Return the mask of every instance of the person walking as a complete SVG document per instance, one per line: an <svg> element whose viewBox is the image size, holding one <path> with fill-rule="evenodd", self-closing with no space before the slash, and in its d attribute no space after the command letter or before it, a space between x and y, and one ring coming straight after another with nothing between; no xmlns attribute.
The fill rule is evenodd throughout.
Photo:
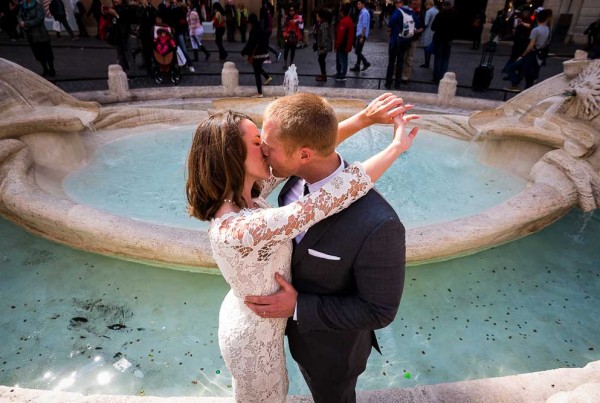
<svg viewBox="0 0 600 403"><path fill-rule="evenodd" d="M451 1L445 0L442 6L442 10L438 14L432 24L432 29L434 32L433 40L434 52L434 63L433 82L438 84L448 70L451 53L452 41L457 30L458 22L457 14Z"/></svg>
<svg viewBox="0 0 600 403"><path fill-rule="evenodd" d="M262 5L260 11L259 20L262 27L269 39L272 35L273 27L272 23L275 10L273 6L269 0L262 0ZM269 44L268 48L275 56L276 61L280 60L282 53L273 47Z"/></svg>
<svg viewBox="0 0 600 403"><path fill-rule="evenodd" d="M74 15L78 29L79 37L89 37L87 30L85 26L84 19L86 11L82 1L81 0L77 0L75 4Z"/></svg>
<svg viewBox="0 0 600 403"><path fill-rule="evenodd" d="M248 21L251 27L248 40L241 53L244 56L248 56L248 62L252 65L254 73L257 90L257 94L253 97L263 98L261 75L265 79L264 85L268 85L272 80L272 77L263 70L263 64L269 56L268 53L268 36L262 28L257 15L253 12L249 17Z"/></svg>
<svg viewBox="0 0 600 403"><path fill-rule="evenodd" d="M285 25L282 34L284 45L284 63L283 70L294 63L296 48L301 40L302 36L300 29L300 25L302 24L302 20L300 16L296 14L295 7L291 6L287 12ZM288 65L288 54L290 57L290 61Z"/></svg>
<svg viewBox="0 0 600 403"><path fill-rule="evenodd" d="M331 24L332 16L328 9L322 8L317 13L317 22L314 28L314 33L315 39L314 50L318 52L318 62L320 69L320 75L316 75L316 81L320 81L322 82L327 81L326 58L328 54L332 49Z"/></svg>
<svg viewBox="0 0 600 403"><path fill-rule="evenodd" d="M63 25L67 31L71 39L75 39L74 34L67 20L67 16L65 6L62 0L51 0L49 7L49 11L55 21L56 21ZM60 32L57 32L57 37L60 38Z"/></svg>
<svg viewBox="0 0 600 403"><path fill-rule="evenodd" d="M156 8L151 4L149 0L141 0L139 6L136 11L136 20L138 23L138 37L141 48L142 57L145 69L148 74L152 74L153 58L154 32L154 27L158 13Z"/></svg>
<svg viewBox="0 0 600 403"><path fill-rule="evenodd" d="M407 49L403 62L401 81L402 84L407 84L410 79L412 74L413 60L416 49L424 29L423 25L419 16L420 14L420 0L409 0L409 7L414 23L415 29L413 37L411 38L410 45Z"/></svg>
<svg viewBox="0 0 600 403"><path fill-rule="evenodd" d="M225 5L224 12L226 26L227 42L235 42L235 34L237 23L237 14L235 5L234 0L227 0L227 4Z"/></svg>
<svg viewBox="0 0 600 403"><path fill-rule="evenodd" d="M388 64L386 72L386 80L384 86L386 89L390 89L393 81L395 89L399 89L400 87L403 64L405 55L412 42L411 38L405 38L402 34L404 30L404 24L408 22L412 17L411 10L405 6L405 0L395 0L394 4L396 8L389 19L388 24L390 36L388 48ZM414 28L414 20L413 22L413 30Z"/></svg>
<svg viewBox="0 0 600 403"><path fill-rule="evenodd" d="M359 13L358 22L356 28L355 51L357 58L356 64L349 71L357 72L361 71L360 63L363 63L362 71L368 69L371 65L363 54L363 47L369 35L370 27L370 14L365 7L365 0L357 0L357 6Z"/></svg>
<svg viewBox="0 0 600 403"><path fill-rule="evenodd" d="M334 48L336 53L336 73L334 77L335 81L346 81L346 78L348 66L348 54L351 52L354 41L354 25L351 18L349 16L351 4L347 3L342 5L340 12L341 19L337 22L335 38L335 44Z"/></svg>
<svg viewBox="0 0 600 403"><path fill-rule="evenodd" d="M239 30L242 43L246 43L247 28L248 22L248 11L243 3L238 6L237 13L237 26Z"/></svg>
<svg viewBox="0 0 600 403"><path fill-rule="evenodd" d="M431 26L433 22L439 11L433 0L425 0L425 9L426 9L424 21L424 30L423 34L421 38L421 45L424 50L424 63L418 67L425 68L429 68L430 64L431 56L433 52L433 48L432 44L433 38L433 32Z"/></svg>
<svg viewBox="0 0 600 403"><path fill-rule="evenodd" d="M471 25L472 45L471 50L479 50L481 43L481 38L485 22L486 22L486 15L484 9L479 9L476 13L474 17Z"/></svg>
<svg viewBox="0 0 600 403"><path fill-rule="evenodd" d="M45 13L42 4L34 0L25 0L21 5L17 18L19 26L26 34L27 40L36 60L40 63L43 69L42 76L54 77L56 73L54 66L54 56L51 45L49 33L44 25L44 18Z"/></svg>
<svg viewBox="0 0 600 403"><path fill-rule="evenodd" d="M93 17L96 22L97 30L96 37L97 39L101 39L100 34L100 21L102 14L102 5L101 0L92 0L92 2L90 8L87 13L87 17L93 16Z"/></svg>
<svg viewBox="0 0 600 403"><path fill-rule="evenodd" d="M504 89L510 91L517 92L521 91L519 84L524 77L526 84L525 89L530 88L539 75L540 64L547 58L550 41L550 30L548 26L548 21L552 14L551 9L544 9L537 13L536 17L537 25L531 32L529 43L521 56L507 67L507 72L511 82L511 86Z"/></svg>
<svg viewBox="0 0 600 403"><path fill-rule="evenodd" d="M223 38L225 34L226 27L226 23L224 14L225 12L223 8L220 3L216 2L213 5L213 18L212 22L215 30L215 43L218 48L219 54L219 59L222 61L227 58L228 54L223 45Z"/></svg>
<svg viewBox="0 0 600 403"><path fill-rule="evenodd" d="M131 7L122 0L112 0L113 4L113 8L109 8L104 12L111 17L113 22L116 40L114 47L116 52L118 63L127 74L135 68L132 58L132 53L130 48L129 39L131 32L131 25L134 20L135 22L135 14L137 10Z"/></svg>
<svg viewBox="0 0 600 403"><path fill-rule="evenodd" d="M199 51L203 52L205 56L205 61L209 59L210 54L202 43L202 38L204 33L204 29L202 25L200 16L198 12L199 4L196 0L192 5L189 10L187 17L188 24L189 30L189 35L192 46L194 57L194 61L198 61L198 55Z"/></svg>

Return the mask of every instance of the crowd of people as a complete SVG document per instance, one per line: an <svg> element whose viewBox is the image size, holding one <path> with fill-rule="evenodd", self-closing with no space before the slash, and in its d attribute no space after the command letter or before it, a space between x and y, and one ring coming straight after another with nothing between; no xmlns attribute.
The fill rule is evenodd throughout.
<svg viewBox="0 0 600 403"><path fill-rule="evenodd" d="M320 69L314 80L323 82L329 79L327 65L330 52L334 55L335 73L332 78L337 81L345 81L350 73L358 74L371 66L365 55L370 37L377 25L389 35L387 64L384 87L397 89L411 79L416 50L422 48L425 61L418 68L431 69L431 81L437 85L449 68L453 43L458 31L457 26L466 21L455 9L452 0L393 0L378 4L363 0L344 3L336 9L325 7L314 10L310 20L315 22L308 36L305 30L302 2L293 0L276 9L270 0L263 0L258 12L250 12L241 0L226 0L222 2L207 0L164 0L156 7L148 0L111 0L111 6L104 5L100 0L93 0L87 11L81 0L73 0L67 5L61 0L51 0L44 16L51 14L57 26L57 36L63 29L73 38L89 36L91 16L95 22L96 37L108 41L115 48L117 62L129 73L136 65L136 56L141 55L141 68L151 75L154 63L153 53L156 49L157 27L168 27L175 43L179 64L193 71L201 53L206 61L212 56L202 41L206 22L214 28L214 42L219 61L228 59L227 43L239 41L243 44L242 54L252 66L257 80L257 96L262 96L262 85L268 85L273 78L264 69L265 65L282 60L283 71L295 62L297 50L312 45ZM524 78L528 89L538 76L539 68L522 60L531 44L533 31L540 22L540 15L547 20L546 25L551 28L552 12L543 8L521 7L507 11L503 9L488 20L484 10L474 10L466 32L471 36L473 50L479 50L485 24L491 24L488 41L483 44L486 51L493 51L500 40L511 40L513 44L510 56L503 65L502 71L511 82L509 90L516 91L519 82ZM57 74L51 65L53 58L50 36L42 20L34 19L31 10L39 0L7 0L0 11L2 30L15 40L25 35L35 56L42 66L44 77ZM594 21L586 31L591 59L600 55L600 22ZM545 44L537 40L538 67L543 64L551 38L550 28ZM72 13L77 25L77 36L69 24L68 12ZM375 16L374 8L379 8L379 20ZM540 46L547 50L538 52Z"/></svg>

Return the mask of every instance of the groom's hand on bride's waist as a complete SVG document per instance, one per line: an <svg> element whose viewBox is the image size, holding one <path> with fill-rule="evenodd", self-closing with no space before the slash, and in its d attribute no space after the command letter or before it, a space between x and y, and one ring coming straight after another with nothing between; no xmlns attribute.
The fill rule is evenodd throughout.
<svg viewBox="0 0 600 403"><path fill-rule="evenodd" d="M244 302L254 313L263 318L287 318L293 316L295 308L298 293L291 284L286 281L279 273L275 273L275 279L281 287L281 289L275 293L267 296L247 296L244 301Z"/></svg>

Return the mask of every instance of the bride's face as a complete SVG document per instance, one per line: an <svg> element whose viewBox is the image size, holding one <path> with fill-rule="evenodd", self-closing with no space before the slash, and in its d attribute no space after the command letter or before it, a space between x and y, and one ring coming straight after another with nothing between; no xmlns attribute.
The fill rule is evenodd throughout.
<svg viewBox="0 0 600 403"><path fill-rule="evenodd" d="M261 146L262 142L261 136L259 131L255 124L249 120L245 119L240 122L240 128L242 132L247 151L247 155L245 161L246 175L254 181L268 179L270 176L270 168L265 157L262 152Z"/></svg>

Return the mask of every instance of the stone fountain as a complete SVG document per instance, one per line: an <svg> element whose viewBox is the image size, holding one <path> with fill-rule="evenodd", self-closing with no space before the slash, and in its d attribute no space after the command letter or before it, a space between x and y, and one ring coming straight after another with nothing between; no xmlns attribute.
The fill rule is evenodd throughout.
<svg viewBox="0 0 600 403"><path fill-rule="evenodd" d="M191 109L173 109L173 102L156 100L152 90L115 89L112 93L83 94L89 101L80 101L32 73L3 59L0 63L0 93L2 106L0 129L0 214L36 234L79 249L162 266L189 270L216 271L205 232L167 227L116 216L70 200L61 189L61 181L69 172L84 165L98 146L123 136L125 128L160 127L195 123L213 109L231 108L249 113L259 121L268 99L222 98L224 92L236 94L240 92L235 83L203 90L209 94L202 101L194 100L184 88L181 96ZM502 104L469 114L424 114L418 126L477 144L480 156L486 163L528 179L529 185L523 192L479 214L443 223L424 226L409 230L407 236L407 260L414 264L464 255L524 236L538 230L560 218L575 205L588 212L600 205L600 154L598 150L600 117L600 61L591 62L581 58L566 62L565 73L545 81ZM361 109L368 100L377 96L379 92L362 90L363 99L331 99L341 119ZM434 107L450 107L447 95L443 97L430 94L406 94L407 99L417 99ZM112 104L124 98L138 103ZM456 103L464 110L466 102L457 98ZM444 89L453 83L446 76ZM328 88L330 99L338 94ZM105 105L91 101L94 97Z"/></svg>
<svg viewBox="0 0 600 403"><path fill-rule="evenodd" d="M70 172L84 166L99 146L126 135L128 128L143 126L156 128L195 123L213 109L230 108L253 113L257 118L269 99L249 101L235 96L250 95L254 89L238 87L234 65L226 65L223 74L224 85L199 89L176 88L173 92L174 99L166 100L155 90L128 90L118 68L113 67L109 91L68 95L34 74L0 58L0 214L35 234L76 248L142 262L181 269L216 272L205 235L202 231L171 228L115 216L75 202L67 197L61 186L62 179ZM528 179L529 185L523 192L482 213L449 222L412 229L407 233L407 259L412 263L444 259L470 253L532 233L560 218L574 206L588 212L598 208L600 201L600 117L600 61L588 61L580 54L565 64L565 72L544 82L504 103L477 101L455 98L456 83L451 74L442 80L440 94L402 94L406 99L418 99L424 113L419 126L476 144L481 158L488 164ZM571 398L597 396L600 389L597 383L600 368L597 362L580 369L565 369L509 377L398 390L363 392L363 399L418 399L413 401L441 401L488 400L495 395L495 401L566 401ZM356 112L380 92L360 90L345 92L299 88L305 91L313 90L331 98L341 118ZM47 398L45 392L28 390L16 393L10 388L0 387L0 397L10 400ZM267 88L266 96L283 96L283 89ZM63 400L87 399L68 393L54 396Z"/></svg>

